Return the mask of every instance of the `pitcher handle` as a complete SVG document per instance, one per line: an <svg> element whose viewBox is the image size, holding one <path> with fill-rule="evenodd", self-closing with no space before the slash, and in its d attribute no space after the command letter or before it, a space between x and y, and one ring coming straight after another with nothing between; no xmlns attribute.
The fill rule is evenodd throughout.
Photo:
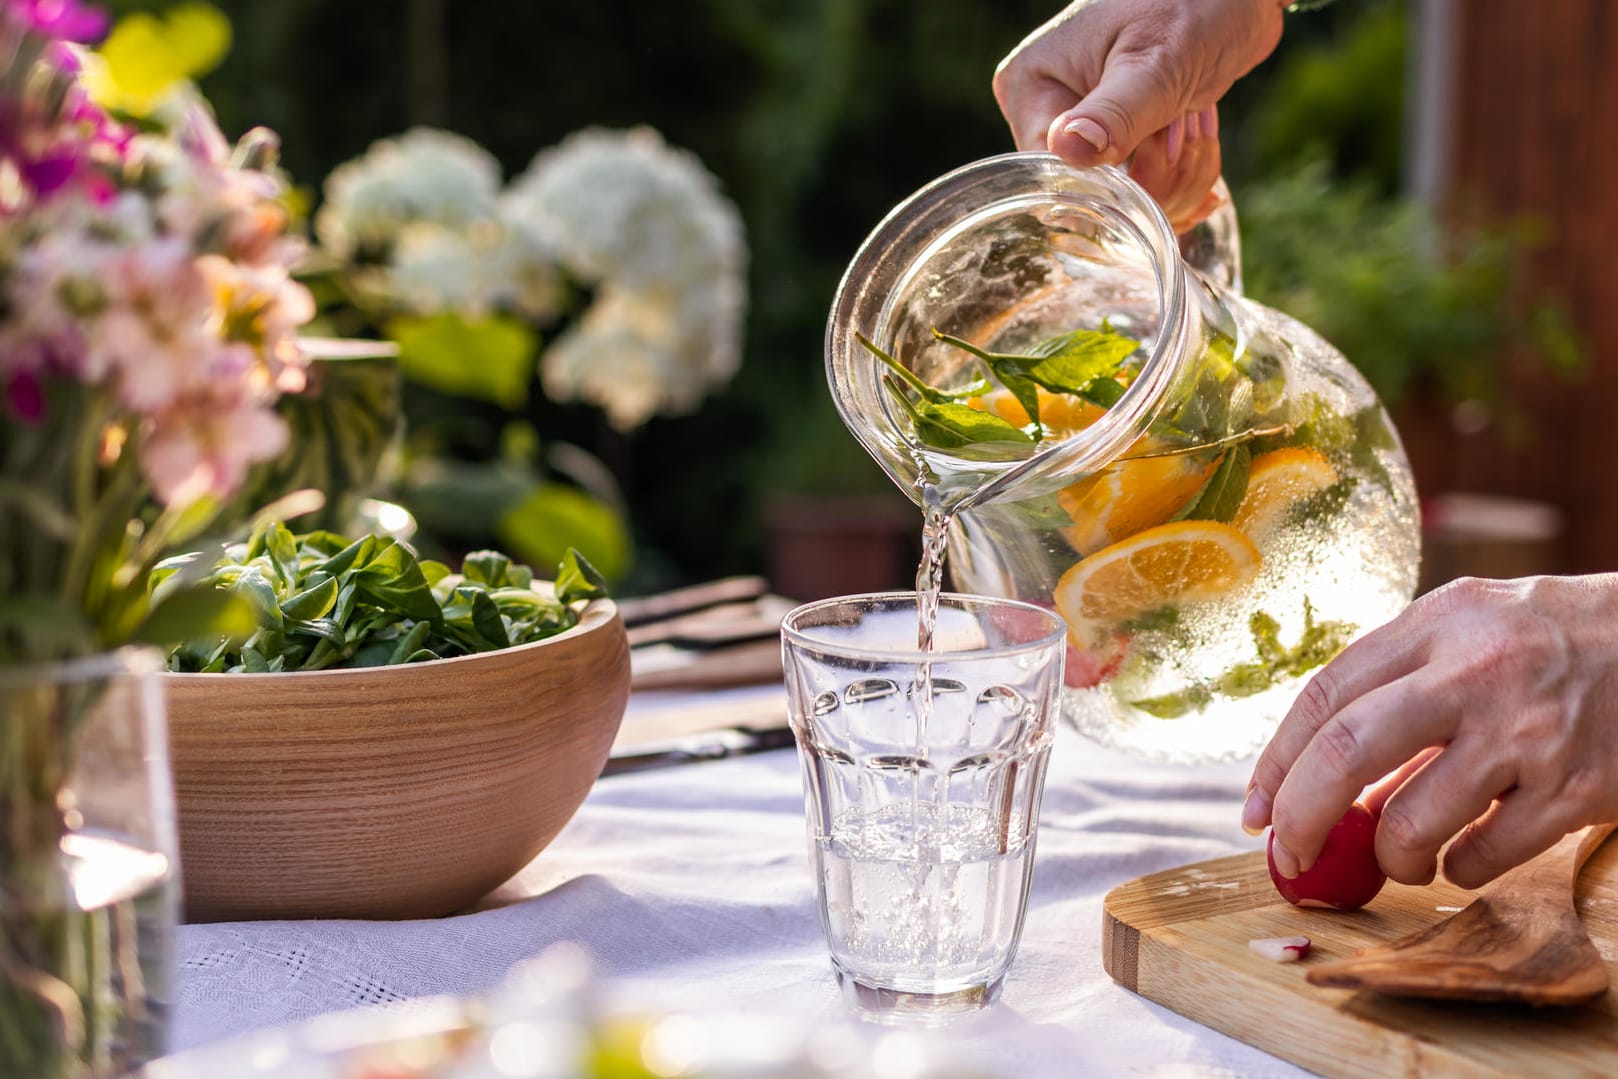
<svg viewBox="0 0 1618 1079"><path fill-rule="evenodd" d="M1218 206L1206 219L1178 236L1181 256L1187 264L1217 288L1239 296L1243 294L1240 239L1236 212L1225 180L1221 176L1214 185L1213 192L1221 200Z"/></svg>

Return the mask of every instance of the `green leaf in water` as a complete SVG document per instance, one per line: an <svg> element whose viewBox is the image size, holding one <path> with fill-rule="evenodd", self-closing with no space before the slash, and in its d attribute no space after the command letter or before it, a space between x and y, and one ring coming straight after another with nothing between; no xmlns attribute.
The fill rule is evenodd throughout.
<svg viewBox="0 0 1618 1079"><path fill-rule="evenodd" d="M990 444L1006 444L1032 448L1038 440L1035 436L996 415L947 400L939 401L929 400L911 401L896 380L889 378L884 383L899 404L911 417L916 437L924 445L942 449L953 449Z"/></svg>
<svg viewBox="0 0 1618 1079"><path fill-rule="evenodd" d="M1129 702L1131 706L1157 718L1164 719L1176 719L1205 708L1212 699L1212 693L1206 686L1192 685L1178 692Z"/></svg>
<svg viewBox="0 0 1618 1079"><path fill-rule="evenodd" d="M1173 719L1204 709L1217 695L1237 699L1254 696L1289 678L1299 677L1325 664L1346 646L1355 631L1354 625L1345 621L1318 621L1307 598L1304 603L1304 629L1297 644L1289 648L1280 641L1280 623L1266 612L1258 611L1250 615L1249 626L1259 660L1234 665L1207 684L1193 684L1178 692L1129 702L1134 707L1158 718Z"/></svg>
<svg viewBox="0 0 1618 1079"><path fill-rule="evenodd" d="M1246 492L1250 475L1251 453L1246 444L1238 443L1227 448L1198 495L1185 510L1173 519L1206 520L1228 523L1233 520Z"/></svg>
<svg viewBox="0 0 1618 1079"><path fill-rule="evenodd" d="M893 376L924 400L936 402L961 400L991 392L994 387L988 380L980 376L965 386L950 390L945 390L928 384L908 368L861 334L855 333L858 343L885 365Z"/></svg>

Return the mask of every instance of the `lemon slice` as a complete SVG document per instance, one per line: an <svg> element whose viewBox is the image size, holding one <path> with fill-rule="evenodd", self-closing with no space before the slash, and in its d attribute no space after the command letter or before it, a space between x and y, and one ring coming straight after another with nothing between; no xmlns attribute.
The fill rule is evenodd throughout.
<svg viewBox="0 0 1618 1079"><path fill-rule="evenodd" d="M1070 639L1077 647L1088 647L1104 627L1162 607L1217 599L1254 579L1263 561L1258 549L1246 535L1232 526L1210 521L1185 521L1151 527L1082 559L1063 574L1053 592L1053 604L1069 625Z"/></svg>
<svg viewBox="0 0 1618 1079"><path fill-rule="evenodd" d="M1252 462L1246 493L1232 521L1233 526L1255 540L1261 541L1281 526L1289 510L1300 501L1328 488L1337 481L1337 471L1324 454L1310 447L1287 447L1258 455Z"/></svg>

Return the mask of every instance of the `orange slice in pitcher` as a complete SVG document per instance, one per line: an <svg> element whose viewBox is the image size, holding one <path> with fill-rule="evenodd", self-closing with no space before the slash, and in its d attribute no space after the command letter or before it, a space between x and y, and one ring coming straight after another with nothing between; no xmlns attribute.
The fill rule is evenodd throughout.
<svg viewBox="0 0 1618 1079"><path fill-rule="evenodd" d="M1069 625L1070 640L1079 647L1088 647L1102 628L1166 606L1217 599L1253 579L1261 566L1261 554L1248 537L1229 525L1208 521L1184 521L1152 527L1084 558L1064 573L1053 591L1053 604Z"/></svg>
<svg viewBox="0 0 1618 1079"><path fill-rule="evenodd" d="M1293 506L1305 499L1326 489L1336 482L1338 473L1327 457L1318 450L1308 447L1286 447L1258 455L1252 461L1246 493L1232 521L1235 527L1255 540L1261 540L1280 526Z"/></svg>
<svg viewBox="0 0 1618 1079"><path fill-rule="evenodd" d="M1087 555L1168 520L1199 493L1216 464L1190 453L1166 456L1126 459L1057 493L1058 504L1074 523L1071 527L1060 530L1079 555ZM1139 452L1150 452L1150 444L1142 441Z"/></svg>
<svg viewBox="0 0 1618 1079"><path fill-rule="evenodd" d="M1047 437L1061 438L1087 428L1106 413L1103 408L1075 394L1054 393L1043 388L1037 388L1038 404L1041 424L1048 429ZM1025 426L1031 421L1018 399L1005 389L997 389L978 397L969 398L966 403L971 407L994 414L1017 427Z"/></svg>

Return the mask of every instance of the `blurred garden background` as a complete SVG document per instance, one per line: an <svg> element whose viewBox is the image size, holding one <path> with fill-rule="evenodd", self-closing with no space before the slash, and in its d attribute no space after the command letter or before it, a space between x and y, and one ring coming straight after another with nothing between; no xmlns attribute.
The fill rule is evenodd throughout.
<svg viewBox="0 0 1618 1079"><path fill-rule="evenodd" d="M392 337L403 346L405 438L379 459L332 450L304 477L403 503L421 520L421 544L453 550L496 543L541 566L565 543L577 543L630 594L737 572L768 572L788 595L902 584L920 520L839 424L825 388L821 334L836 281L861 239L894 204L941 172L1013 146L988 88L996 62L1058 6L1050 0L723 0L518 4L476 0L214 0L230 39L196 60L198 81L230 139L259 123L275 129L303 211L318 223L328 176L382 140L422 126L453 132L484 148L515 191L536 155L584 129L649 127L700 162L739 215L745 295L727 299L742 316L734 370L693 358L690 393L614 416L586 400L565 400L542 375L544 354L592 299L585 279L539 316L523 317L521 299L442 320L333 302L364 284L316 282L331 334ZM1319 11L1289 15L1281 48L1221 105L1226 172L1241 218L1248 293L1312 324L1362 368L1393 409L1434 512L1429 572L1618 569L1618 488L1608 479L1610 411L1618 404L1618 302L1606 253L1618 249L1617 150L1597 133L1618 130L1618 9L1605 0L1345 0ZM842 520L887 538L872 582L838 554L843 579L792 578ZM348 438L384 440L391 389L362 380L320 405ZM118 1L116 16L149 14L147 50L196 6ZM632 262L636 222L601 221ZM1452 493L1510 496L1526 502L1439 502ZM460 274L488 266L463 250Z"/></svg>

